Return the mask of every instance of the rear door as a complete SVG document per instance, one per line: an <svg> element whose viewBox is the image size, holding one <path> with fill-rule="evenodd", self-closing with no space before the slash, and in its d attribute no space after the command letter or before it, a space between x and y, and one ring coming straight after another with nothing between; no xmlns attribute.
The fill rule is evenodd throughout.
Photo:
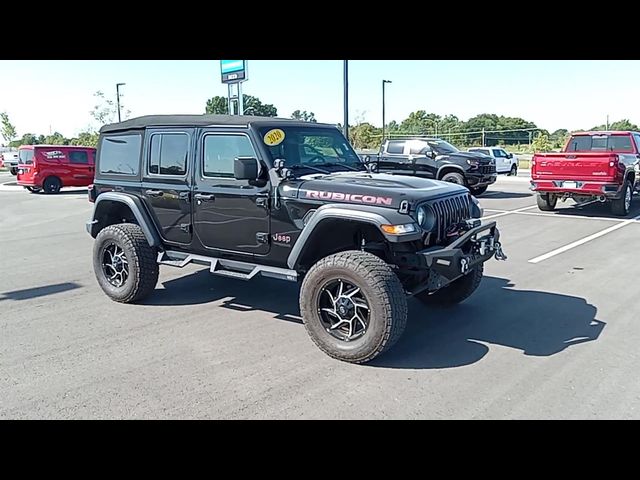
<svg viewBox="0 0 640 480"><path fill-rule="evenodd" d="M191 202L190 159L193 153L194 141L194 128L172 128L167 130L155 129L148 129L145 137L143 155L143 178L141 195L153 217L163 240L168 244L187 245L192 241Z"/></svg>

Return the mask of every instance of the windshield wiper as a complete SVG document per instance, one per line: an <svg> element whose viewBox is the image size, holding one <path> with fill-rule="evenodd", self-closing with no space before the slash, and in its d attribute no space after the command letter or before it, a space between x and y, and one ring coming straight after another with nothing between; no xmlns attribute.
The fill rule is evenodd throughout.
<svg viewBox="0 0 640 480"><path fill-rule="evenodd" d="M343 167L353 171L363 171L347 164L331 162L329 163L325 163L321 164L324 166L331 167Z"/></svg>
<svg viewBox="0 0 640 480"><path fill-rule="evenodd" d="M308 169L319 172L320 173L326 174L330 174L331 172L317 167L308 165L300 164L296 164L289 167L287 167L291 170L302 169Z"/></svg>

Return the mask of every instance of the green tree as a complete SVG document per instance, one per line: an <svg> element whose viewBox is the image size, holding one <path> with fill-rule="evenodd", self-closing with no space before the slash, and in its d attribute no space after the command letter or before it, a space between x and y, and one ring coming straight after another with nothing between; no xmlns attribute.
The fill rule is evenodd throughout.
<svg viewBox="0 0 640 480"><path fill-rule="evenodd" d="M9 144L16 138L17 134L15 127L10 121L7 113L3 111L0 115L0 122L1 126L0 133L4 139L7 144Z"/></svg>
<svg viewBox="0 0 640 480"><path fill-rule="evenodd" d="M72 145L96 147L98 142L99 134L100 133L88 130L86 131L80 132L79 136L71 139L69 144Z"/></svg>
<svg viewBox="0 0 640 480"><path fill-rule="evenodd" d="M277 110L275 106L271 104L264 104L256 97L249 95L243 95L244 107L244 115L272 117L277 116ZM228 114L228 101L226 97L216 96L206 101L205 114Z"/></svg>
<svg viewBox="0 0 640 480"><path fill-rule="evenodd" d="M555 148L559 148L563 147L566 143L570 134L567 129L558 129L549 135L549 139L553 144Z"/></svg>
<svg viewBox="0 0 640 480"><path fill-rule="evenodd" d="M544 133L539 133L535 138L532 143L532 148L535 153L540 153L549 152L553 150L553 145L550 140L548 135Z"/></svg>
<svg viewBox="0 0 640 480"><path fill-rule="evenodd" d="M291 118L294 119L312 123L317 123L317 120L315 118L315 113L311 112L296 110L291 114Z"/></svg>
<svg viewBox="0 0 640 480"><path fill-rule="evenodd" d="M623 119L609 124L608 130L613 131L637 131L639 130L638 126L632 123L627 119ZM596 126L590 129L592 131L603 131L607 130L607 126L604 124Z"/></svg>
<svg viewBox="0 0 640 480"><path fill-rule="evenodd" d="M118 111L117 104L114 100L108 99L102 91L98 91L94 93L94 97L96 97L98 102L90 112L90 114L100 127L106 124L117 122L118 116ZM131 114L130 110L126 109L124 104L121 102L120 107L122 119L127 119ZM121 93L121 99L123 96Z"/></svg>
<svg viewBox="0 0 640 480"><path fill-rule="evenodd" d="M44 137L44 141L42 143L49 145L67 145L70 141L63 136L63 135L58 132L54 132L54 133L48 136Z"/></svg>
<svg viewBox="0 0 640 480"><path fill-rule="evenodd" d="M371 149L380 147L381 139L381 129L375 127L368 122L364 122L350 128L349 131L349 139L354 148L359 149Z"/></svg>

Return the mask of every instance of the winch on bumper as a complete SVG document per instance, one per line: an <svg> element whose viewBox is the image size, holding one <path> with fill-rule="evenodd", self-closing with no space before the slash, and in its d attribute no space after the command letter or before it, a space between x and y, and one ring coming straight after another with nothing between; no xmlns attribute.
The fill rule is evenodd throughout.
<svg viewBox="0 0 640 480"><path fill-rule="evenodd" d="M500 234L494 221L481 226L479 220L466 220L468 230L446 247L435 247L416 252L414 258L416 268L430 270L429 282L409 293L414 294L426 289L433 290L440 289L471 271L474 267L494 257L498 260L507 260L499 240Z"/></svg>

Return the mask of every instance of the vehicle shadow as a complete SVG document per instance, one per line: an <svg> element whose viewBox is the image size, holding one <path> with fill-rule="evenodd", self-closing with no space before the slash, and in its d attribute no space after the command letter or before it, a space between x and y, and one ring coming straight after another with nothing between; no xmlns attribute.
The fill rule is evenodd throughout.
<svg viewBox="0 0 640 480"><path fill-rule="evenodd" d="M581 205L576 203L572 200L565 202L558 202L558 203L554 212L546 212L553 214L553 213L580 217L596 217L609 218L617 220L621 220L634 218L640 214L640 198L635 196L632 203L629 214L625 217L617 216L613 214L609 203L604 203L598 202Z"/></svg>
<svg viewBox="0 0 640 480"><path fill-rule="evenodd" d="M477 292L464 303L451 308L439 308L427 307L415 300L411 302L408 326L403 336L393 349L369 364L376 367L419 369L437 369L458 367L475 363L482 359L490 350L489 345L498 345L522 351L526 356L550 356L561 352L571 346L596 340L604 329L605 323L595 319L597 309L582 298L546 292L511 289L512 285L505 279L486 276Z"/></svg>
<svg viewBox="0 0 640 480"><path fill-rule="evenodd" d="M606 324L595 319L597 309L582 298L538 291L515 290L506 279L485 276L478 291L464 303L451 308L425 307L416 299L409 300L409 316L407 328L402 338L392 349L367 365L376 367L416 369L437 369L458 367L474 363L482 359L489 350L488 344L499 345L519 350L529 356L552 356L571 346L596 340ZM196 305L224 299L222 308L238 311L261 311L275 313L274 318L301 324L298 301L299 289L297 284L260 278L248 283L215 277L205 269L189 275L164 282L165 289L156 291L144 304L149 305Z"/></svg>
<svg viewBox="0 0 640 480"><path fill-rule="evenodd" d="M62 283L49 285L1 293L0 291L0 301L5 300L24 300L46 296L71 290L82 287L79 284L71 282Z"/></svg>
<svg viewBox="0 0 640 480"><path fill-rule="evenodd" d="M486 199L514 199L531 197L534 196L530 193L509 192L492 190L488 190L486 193L476 197L480 200Z"/></svg>

